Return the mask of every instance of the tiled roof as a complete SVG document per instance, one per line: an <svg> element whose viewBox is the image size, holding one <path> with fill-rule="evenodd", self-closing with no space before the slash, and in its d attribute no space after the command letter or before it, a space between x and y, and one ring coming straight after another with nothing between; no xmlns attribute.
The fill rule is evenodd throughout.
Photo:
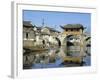
<svg viewBox="0 0 100 80"><path fill-rule="evenodd" d="M61 28L66 29L84 29L83 25L79 24L66 24L68 25L61 26Z"/></svg>
<svg viewBox="0 0 100 80"><path fill-rule="evenodd" d="M56 32L60 32L55 29L50 27L49 27L44 27L50 30L51 31Z"/></svg>
<svg viewBox="0 0 100 80"><path fill-rule="evenodd" d="M32 26L31 21L23 21L23 27L32 27L33 25Z"/></svg>

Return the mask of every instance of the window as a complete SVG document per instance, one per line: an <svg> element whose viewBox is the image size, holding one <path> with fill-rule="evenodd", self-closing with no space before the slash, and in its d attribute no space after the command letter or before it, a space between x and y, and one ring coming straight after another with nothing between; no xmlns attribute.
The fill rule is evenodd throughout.
<svg viewBox="0 0 100 80"><path fill-rule="evenodd" d="M28 32L26 32L26 39L28 39Z"/></svg>

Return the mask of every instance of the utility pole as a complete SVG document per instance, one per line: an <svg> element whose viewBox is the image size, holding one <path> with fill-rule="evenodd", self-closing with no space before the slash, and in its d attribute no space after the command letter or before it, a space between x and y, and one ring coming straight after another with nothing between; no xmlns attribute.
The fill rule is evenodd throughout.
<svg viewBox="0 0 100 80"><path fill-rule="evenodd" d="M43 28L45 23L44 22L44 17L42 20L42 26Z"/></svg>

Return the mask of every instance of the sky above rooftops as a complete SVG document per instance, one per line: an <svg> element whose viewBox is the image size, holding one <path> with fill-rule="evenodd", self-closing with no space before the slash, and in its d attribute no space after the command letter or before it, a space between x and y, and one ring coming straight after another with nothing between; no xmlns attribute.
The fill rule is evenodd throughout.
<svg viewBox="0 0 100 80"><path fill-rule="evenodd" d="M59 31L63 31L63 30L60 26L60 25L73 24L81 24L85 27L86 27L87 32L90 33L91 31L91 14L87 13L82 13L68 12L59 12L45 11L37 11L27 10L23 10L23 21L31 21L33 25L35 24L36 25L40 27L41 27L43 22L44 22L44 26L47 26L55 29Z"/></svg>

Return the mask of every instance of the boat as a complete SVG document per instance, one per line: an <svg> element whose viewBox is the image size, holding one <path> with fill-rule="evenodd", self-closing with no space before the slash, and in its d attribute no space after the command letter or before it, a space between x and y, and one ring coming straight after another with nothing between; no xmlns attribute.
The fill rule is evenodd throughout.
<svg viewBox="0 0 100 80"><path fill-rule="evenodd" d="M32 47L27 46L27 47L22 48L25 50L26 50L38 52L39 50L39 52L42 51L50 50L47 48L38 47L30 46Z"/></svg>

